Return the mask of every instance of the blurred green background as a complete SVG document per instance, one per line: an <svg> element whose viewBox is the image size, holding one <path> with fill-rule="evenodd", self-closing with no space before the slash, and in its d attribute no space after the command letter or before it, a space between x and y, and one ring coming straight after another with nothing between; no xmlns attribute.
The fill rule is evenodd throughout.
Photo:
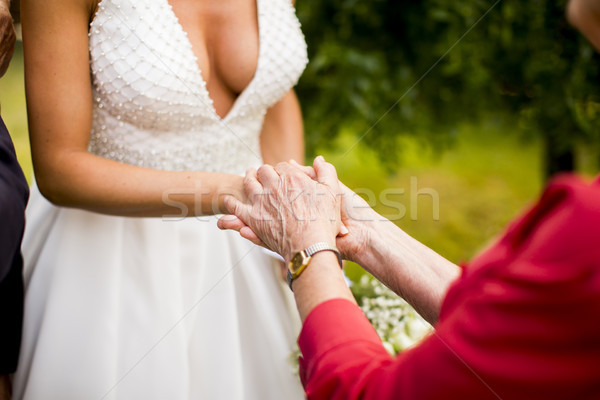
<svg viewBox="0 0 600 400"><path fill-rule="evenodd" d="M568 24L564 16L565 1L500 2L472 0L453 2L438 0L409 1L403 0L329 0L320 2L298 1L297 9L307 39L311 61L297 89L304 110L308 156L322 154L337 166L340 177L349 187L359 190L381 214L392 218L403 229L454 262L466 261L498 234L505 225L537 197L549 176L558 171L575 170L589 177L597 173L600 156L600 86L599 58L586 41ZM14 139L20 161L29 180L32 175L24 98L22 52L19 44L8 73L0 82L1 113ZM395 194L387 193L388 207L380 201L383 192L391 187ZM362 272L354 265L347 271L353 279ZM439 216L434 212L436 200L430 194L438 197Z"/></svg>

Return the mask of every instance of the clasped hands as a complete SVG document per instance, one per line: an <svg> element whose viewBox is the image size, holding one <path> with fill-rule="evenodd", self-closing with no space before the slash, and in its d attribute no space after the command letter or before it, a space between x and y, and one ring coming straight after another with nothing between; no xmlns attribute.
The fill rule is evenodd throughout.
<svg viewBox="0 0 600 400"><path fill-rule="evenodd" d="M218 222L219 228L237 230L244 238L278 253L287 261L297 252L317 242L325 242L337 246L344 258L352 260L366 243L360 221L365 219L364 214L372 211L366 202L339 181L334 166L326 162L320 155L314 160L313 167L302 166L293 161L289 163L281 163L276 166L263 165L258 170L249 169L244 179L244 190L248 200L244 202L232 196L225 197L225 205L230 214L220 218ZM357 212L363 214L362 218L355 218Z"/></svg>

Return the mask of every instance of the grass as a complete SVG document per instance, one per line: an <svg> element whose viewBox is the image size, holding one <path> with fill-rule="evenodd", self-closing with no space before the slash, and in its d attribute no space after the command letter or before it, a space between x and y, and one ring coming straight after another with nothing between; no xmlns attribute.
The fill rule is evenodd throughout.
<svg viewBox="0 0 600 400"><path fill-rule="evenodd" d="M345 157L344 152L354 143L354 135L343 134L332 147L320 152L337 166L341 180L352 188L371 192L375 198L373 205L380 213L392 217L401 228L452 261L457 262L469 259L499 233L508 222L537 197L542 185L540 143L534 140L523 142L517 134L505 134L518 128L495 123L465 124L460 128L456 145L445 152L436 152L416 138L408 136L402 140L403 150L401 156L404 166L393 174L387 173L381 166L376 154L360 144ZM3 117L13 137L19 160L28 178L32 176L31 158L29 148L24 95L22 49L18 46L11 66L6 76L0 80L0 101ZM387 206L381 202L381 195L387 187L397 191L387 198L396 205ZM353 280L363 273L359 267L350 264L348 274ZM439 219L434 214L432 192L439 196ZM417 212L416 218L411 218L411 212ZM411 189L411 180L417 184ZM398 212L405 208L404 215Z"/></svg>

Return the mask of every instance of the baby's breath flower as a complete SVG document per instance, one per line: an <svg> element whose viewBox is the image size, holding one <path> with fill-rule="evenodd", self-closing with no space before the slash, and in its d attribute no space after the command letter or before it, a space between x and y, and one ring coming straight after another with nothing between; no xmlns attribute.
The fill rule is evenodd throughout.
<svg viewBox="0 0 600 400"><path fill-rule="evenodd" d="M433 328L417 314L409 304L377 280L364 274L359 281L351 286L351 290L359 303L362 310L375 329L387 351L394 355L418 342Z"/></svg>
<svg viewBox="0 0 600 400"><path fill-rule="evenodd" d="M358 282L351 284L350 288L362 310L375 329L382 341L383 346L390 354L395 355L418 342L432 330L431 326L404 300L377 280L363 274ZM290 358L297 372L298 366L298 356L300 352L296 350Z"/></svg>

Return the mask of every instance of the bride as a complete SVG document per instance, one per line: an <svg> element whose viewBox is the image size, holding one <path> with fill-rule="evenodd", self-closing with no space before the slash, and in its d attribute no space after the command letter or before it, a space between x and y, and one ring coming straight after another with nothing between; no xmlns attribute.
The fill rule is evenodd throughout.
<svg viewBox="0 0 600 400"><path fill-rule="evenodd" d="M248 167L291 159L303 159L302 121L296 97L291 89L306 65L306 47L291 0L21 0L29 124L36 179L32 190L24 243L26 294L25 319L20 364L13 382L17 399L287 399L303 397L301 388L288 361L299 328L288 309L288 295L274 259L233 233L218 230L214 215L224 212L223 199L227 193L243 199L242 176Z"/></svg>

